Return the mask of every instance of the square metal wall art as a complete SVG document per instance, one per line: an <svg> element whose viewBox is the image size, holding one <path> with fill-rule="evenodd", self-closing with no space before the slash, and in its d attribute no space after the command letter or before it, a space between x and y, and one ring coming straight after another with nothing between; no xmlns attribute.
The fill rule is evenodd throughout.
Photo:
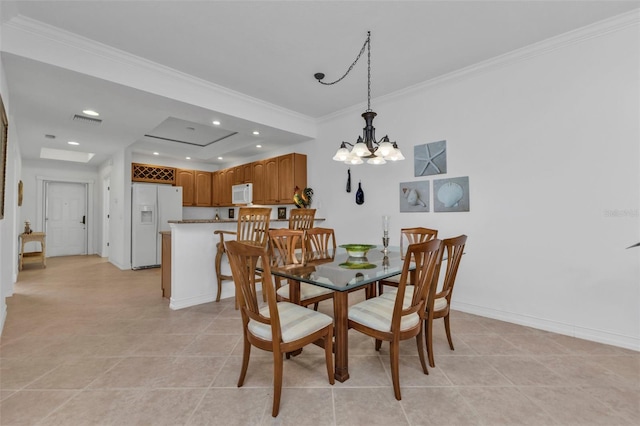
<svg viewBox="0 0 640 426"><path fill-rule="evenodd" d="M440 179L434 180L433 184L434 200L434 212L466 212L470 211L469 192L469 176L463 177Z"/></svg>
<svg viewBox="0 0 640 426"><path fill-rule="evenodd" d="M430 198L430 181L415 181L413 182L401 182L399 185L399 198L400 212L429 212L430 210L429 202Z"/></svg>
<svg viewBox="0 0 640 426"><path fill-rule="evenodd" d="M446 140L441 141L414 146L414 177L444 174L447 172Z"/></svg>

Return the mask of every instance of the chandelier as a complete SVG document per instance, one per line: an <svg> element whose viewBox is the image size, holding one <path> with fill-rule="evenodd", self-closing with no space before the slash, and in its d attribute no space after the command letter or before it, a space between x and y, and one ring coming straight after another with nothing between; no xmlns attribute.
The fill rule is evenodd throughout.
<svg viewBox="0 0 640 426"><path fill-rule="evenodd" d="M317 73L313 75L322 85L332 85L337 83L346 77L355 65L367 47L368 67L367 109L362 115L365 121L365 126L363 129L363 135L359 136L355 144L349 142L343 141L333 158L336 161L341 161L347 164L363 164L363 159L367 159L367 163L377 165L384 164L388 161L395 161L404 160L405 158L398 147L396 142L391 142L386 134L379 142L375 137L375 129L373 125L373 120L377 114L371 110L371 53L370 51L371 41L370 31L368 31L366 40L356 58L344 75L335 81L328 83L321 80L326 76L322 73Z"/></svg>

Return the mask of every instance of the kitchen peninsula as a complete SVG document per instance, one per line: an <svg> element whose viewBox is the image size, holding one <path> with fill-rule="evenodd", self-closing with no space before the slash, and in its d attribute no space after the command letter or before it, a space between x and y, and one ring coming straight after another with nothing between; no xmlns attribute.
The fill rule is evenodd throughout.
<svg viewBox="0 0 640 426"><path fill-rule="evenodd" d="M162 262L163 266L162 281L163 295L170 294L170 308L175 310L214 301L217 293L217 279L215 268L216 245L219 241L219 237L213 234L215 230L237 231L237 220L231 219L210 220L204 219L194 219L192 220L169 221L171 232L163 234L163 247ZM222 287L221 299L235 296L234 285L233 281L224 281ZM288 219L271 219L270 228L283 228L288 227ZM223 273L230 275L230 269L226 255L223 259ZM316 217L316 222L325 220ZM165 266L166 262L170 262L170 267ZM170 253L165 251L170 246ZM170 283L165 282L170 278ZM167 268L167 274L164 273Z"/></svg>

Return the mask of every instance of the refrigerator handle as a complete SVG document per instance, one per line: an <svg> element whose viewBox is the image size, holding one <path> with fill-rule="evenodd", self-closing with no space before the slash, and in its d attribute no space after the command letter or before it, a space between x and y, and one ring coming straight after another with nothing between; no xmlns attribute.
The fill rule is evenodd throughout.
<svg viewBox="0 0 640 426"><path fill-rule="evenodd" d="M87 216L83 215L82 222L80 223L85 224L86 224L86 217Z"/></svg>

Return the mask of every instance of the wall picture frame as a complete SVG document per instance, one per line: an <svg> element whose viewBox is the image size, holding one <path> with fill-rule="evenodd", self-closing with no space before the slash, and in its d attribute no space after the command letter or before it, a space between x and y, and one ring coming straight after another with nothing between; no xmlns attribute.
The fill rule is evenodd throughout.
<svg viewBox="0 0 640 426"><path fill-rule="evenodd" d="M400 212L430 212L430 181L415 181L413 182L401 182L399 185L399 208Z"/></svg>
<svg viewBox="0 0 640 426"><path fill-rule="evenodd" d="M447 144L445 139L441 141L414 146L414 176L416 177L443 174L447 174Z"/></svg>
<svg viewBox="0 0 640 426"><path fill-rule="evenodd" d="M433 196L434 212L470 212L469 176L461 177L442 179L437 179L433 181Z"/></svg>
<svg viewBox="0 0 640 426"><path fill-rule="evenodd" d="M1 95L0 95L0 219L4 219L5 197L6 173L7 149L8 121Z"/></svg>
<svg viewBox="0 0 640 426"><path fill-rule="evenodd" d="M278 215L278 219L281 220L286 220L286 211L287 211L286 207L278 207L278 211L277 209Z"/></svg>

